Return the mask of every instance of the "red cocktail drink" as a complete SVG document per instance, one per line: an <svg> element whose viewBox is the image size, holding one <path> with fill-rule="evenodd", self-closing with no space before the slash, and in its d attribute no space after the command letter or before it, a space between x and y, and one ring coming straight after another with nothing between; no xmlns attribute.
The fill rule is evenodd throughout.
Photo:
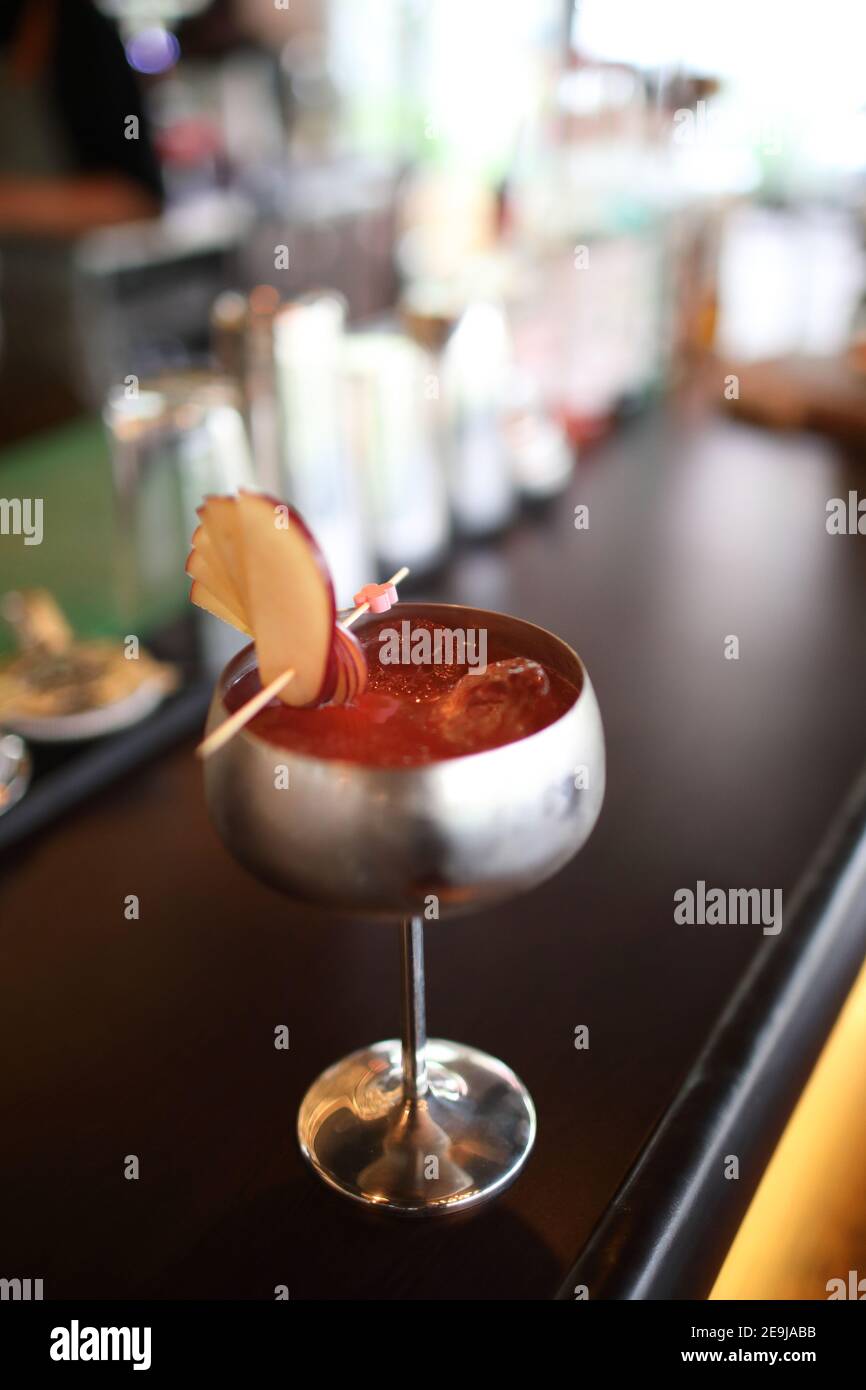
<svg viewBox="0 0 866 1390"><path fill-rule="evenodd" d="M559 672L524 655L493 635L484 641L486 661L480 663L472 639L457 641L453 631L422 617L395 626L394 615L367 622L359 635L368 666L368 686L352 703L293 709L275 699L250 722L250 731L274 744L306 755L382 767L415 766L491 749L527 737L555 721L573 705L580 691ZM225 703L230 711L239 708L261 688L258 673L254 668L228 690Z"/></svg>

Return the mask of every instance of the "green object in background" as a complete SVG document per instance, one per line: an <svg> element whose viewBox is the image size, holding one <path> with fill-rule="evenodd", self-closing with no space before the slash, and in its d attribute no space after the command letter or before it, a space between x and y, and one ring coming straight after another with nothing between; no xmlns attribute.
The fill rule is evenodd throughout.
<svg viewBox="0 0 866 1390"><path fill-rule="evenodd" d="M176 617L183 609L188 589L181 556L177 553L179 516L175 481L167 476L145 478L137 514L140 535L137 546L163 559L145 583L140 582L133 606L124 614L120 602L120 546L115 509L110 456L104 429L99 419L86 419L33 438L0 453L0 498L43 499L43 538L39 545L25 545L23 536L0 534L0 596L9 589L43 587L51 590L77 634L84 636L121 636L131 632L143 635ZM0 652L14 649L9 629L0 621Z"/></svg>

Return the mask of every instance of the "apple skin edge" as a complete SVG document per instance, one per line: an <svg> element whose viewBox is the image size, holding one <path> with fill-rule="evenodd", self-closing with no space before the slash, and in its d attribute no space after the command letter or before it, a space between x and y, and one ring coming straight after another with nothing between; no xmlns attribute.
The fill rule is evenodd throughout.
<svg viewBox="0 0 866 1390"><path fill-rule="evenodd" d="M338 664L338 675L336 687L331 699L332 704L345 704L355 699L365 689L367 681L367 662L360 644L354 634L337 624L334 630L334 649Z"/></svg>

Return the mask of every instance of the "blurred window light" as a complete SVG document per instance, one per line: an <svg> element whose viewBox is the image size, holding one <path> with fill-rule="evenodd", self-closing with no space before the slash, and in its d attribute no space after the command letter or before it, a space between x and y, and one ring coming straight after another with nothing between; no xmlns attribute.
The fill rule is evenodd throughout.
<svg viewBox="0 0 866 1390"><path fill-rule="evenodd" d="M471 165L499 170L510 158L521 122L532 105L533 75L530 58L548 7L540 4L527 5L524 0L474 0L470 6L440 2L432 7L428 54L429 68L426 94L435 138L449 158Z"/></svg>
<svg viewBox="0 0 866 1390"><path fill-rule="evenodd" d="M800 0L726 0L723 5L694 4L693 0L655 0L651 5L642 0L576 0L572 24L572 38L584 52L603 60L628 62L642 68L678 65L695 71L758 83L767 90L800 89L804 73L811 73L810 100L822 89L829 93L843 89L847 96L864 91L862 47L866 36L866 9L845 0L823 0L819 8Z"/></svg>
<svg viewBox="0 0 866 1390"><path fill-rule="evenodd" d="M172 26L203 11L211 4L213 0L96 0L97 7L105 14L117 22L123 33L128 34L152 27L163 27Z"/></svg>
<svg viewBox="0 0 866 1390"><path fill-rule="evenodd" d="M560 102L563 108L576 115L591 116L606 110L625 108L642 99L642 93L638 80L634 74L623 68L598 68L588 67L564 73L559 85Z"/></svg>
<svg viewBox="0 0 866 1390"><path fill-rule="evenodd" d="M866 95L863 54L866 44L866 8L844 0L823 0L818 8L801 0L725 0L725 5L695 5L692 0L656 0L651 6L643 0L576 0L571 29L573 45L585 56L658 71L672 81L682 72L722 78L726 96L712 103L714 126L709 143L723 148L755 149L765 159L807 164L815 168L844 170L863 166L862 112Z"/></svg>
<svg viewBox="0 0 866 1390"><path fill-rule="evenodd" d="M719 318L717 341L721 354L743 361L774 357L792 353L830 355L844 351L864 285L864 255L858 231L844 214L825 208L783 209L743 207L729 214L722 239L719 272Z"/></svg>
<svg viewBox="0 0 866 1390"><path fill-rule="evenodd" d="M521 123L534 98L534 59L540 45L549 46L561 27L563 0L471 0L470 5L448 0L331 0L329 11L329 61L346 106L347 124L364 143L402 149L418 158L442 162L496 177L507 167Z"/></svg>

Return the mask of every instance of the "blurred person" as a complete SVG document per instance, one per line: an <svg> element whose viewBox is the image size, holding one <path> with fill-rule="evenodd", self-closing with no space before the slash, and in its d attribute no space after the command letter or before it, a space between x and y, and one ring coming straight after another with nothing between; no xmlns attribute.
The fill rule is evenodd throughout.
<svg viewBox="0 0 866 1390"><path fill-rule="evenodd" d="M4 0L0 16L0 415L5 436L64 413L79 402L75 363L83 348L75 331L73 255L76 238L94 229L155 216L162 205L162 183L138 89L114 25L88 0Z"/></svg>

